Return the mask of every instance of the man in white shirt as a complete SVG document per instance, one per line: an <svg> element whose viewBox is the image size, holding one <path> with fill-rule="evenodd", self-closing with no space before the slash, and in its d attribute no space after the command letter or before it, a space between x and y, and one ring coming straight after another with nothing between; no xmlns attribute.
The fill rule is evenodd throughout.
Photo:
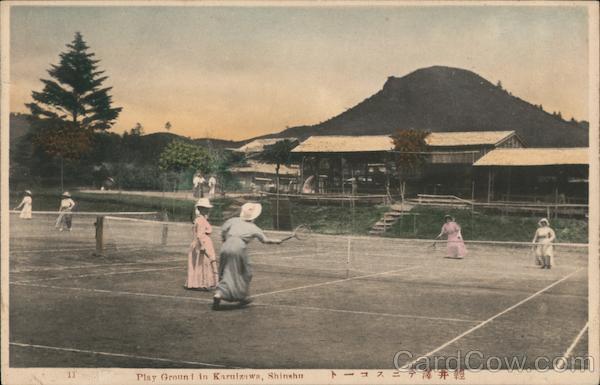
<svg viewBox="0 0 600 385"><path fill-rule="evenodd" d="M193 181L193 195L196 199L197 198L203 197L203 185L206 181L199 171L194 174Z"/></svg>

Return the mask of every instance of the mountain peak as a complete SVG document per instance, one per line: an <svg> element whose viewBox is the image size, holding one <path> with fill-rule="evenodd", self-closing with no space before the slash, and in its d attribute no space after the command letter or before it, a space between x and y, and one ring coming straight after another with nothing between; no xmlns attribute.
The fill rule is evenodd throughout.
<svg viewBox="0 0 600 385"><path fill-rule="evenodd" d="M313 135L375 135L390 134L400 129L412 128L436 132L475 131L494 131L515 130L530 146L537 147L588 146L588 131L582 123L564 121L560 116L547 113L540 108L514 96L500 87L495 85L474 72L464 69L437 65L418 69L402 77L389 76L381 90L350 109L318 125L293 127L273 136L295 136L303 138Z"/></svg>
<svg viewBox="0 0 600 385"><path fill-rule="evenodd" d="M428 87L439 87L446 83L486 83L490 85L492 84L472 71L458 68L443 66L432 66L430 67L422 68L414 71L402 77L389 76L383 87L384 91L401 87L407 82L412 83L419 84L421 88Z"/></svg>

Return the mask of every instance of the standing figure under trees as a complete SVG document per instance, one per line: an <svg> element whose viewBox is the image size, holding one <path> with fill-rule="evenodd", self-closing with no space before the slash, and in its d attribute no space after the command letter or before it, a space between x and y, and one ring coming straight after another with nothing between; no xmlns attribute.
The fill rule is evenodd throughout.
<svg viewBox="0 0 600 385"><path fill-rule="evenodd" d="M112 87L102 87L103 82L109 77L103 76L104 72L97 69L99 60L93 59L94 54L88 52L88 47L78 31L72 42L66 46L70 49L60 54L60 64L51 66L48 72L52 79L41 79L44 89L40 92L32 91L33 102L25 105L31 110L31 122L35 132L33 141L35 146L41 149L48 155L60 159L61 169L61 190L63 182L63 161L78 159L90 150L93 132L108 130L115 122L122 108L112 106L112 97L108 94Z"/></svg>

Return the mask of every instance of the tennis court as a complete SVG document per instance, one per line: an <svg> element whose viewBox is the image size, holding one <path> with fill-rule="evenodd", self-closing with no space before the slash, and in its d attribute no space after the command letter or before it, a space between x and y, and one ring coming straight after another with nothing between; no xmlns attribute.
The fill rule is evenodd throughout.
<svg viewBox="0 0 600 385"><path fill-rule="evenodd" d="M470 254L463 260L445 259L445 245L441 243L434 249L429 241L363 237L313 235L305 241L291 240L281 245L263 245L255 241L249 247L254 275L251 288L254 302L245 308L231 307L218 313L210 309L212 293L183 290L187 265L187 248L191 240L191 224L167 223L111 216L104 216L101 256L96 253L96 215L74 215L72 232L58 232L54 227L55 215L34 213L34 220L21 220L10 214L10 366L17 367L286 368L394 368L394 355L401 350L411 352L414 357L402 356L397 364L408 365L420 357L450 357L476 349L485 356L525 357L529 369L537 357L586 356L588 307L587 248L573 245L556 246L556 266L549 270L535 268L529 246L517 243L466 243ZM219 228L214 228L213 238L217 251L220 245Z"/></svg>

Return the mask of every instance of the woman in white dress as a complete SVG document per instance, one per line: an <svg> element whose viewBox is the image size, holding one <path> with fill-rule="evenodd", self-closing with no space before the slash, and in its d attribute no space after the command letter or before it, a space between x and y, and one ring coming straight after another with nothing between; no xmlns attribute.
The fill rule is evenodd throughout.
<svg viewBox="0 0 600 385"><path fill-rule="evenodd" d="M21 219L31 219L32 217L32 194L30 190L25 190L24 194L25 194L21 202L15 209L16 210L22 209L21 210L21 212L19 216Z"/></svg>
<svg viewBox="0 0 600 385"><path fill-rule="evenodd" d="M554 263L554 248L553 243L556 237L554 230L549 226L549 222L546 218L542 218L538 223L538 228L535 233L533 240L534 248L535 248L536 264L541 266L542 269L550 269Z"/></svg>
<svg viewBox="0 0 600 385"><path fill-rule="evenodd" d="M216 186L217 182L215 176L213 175L212 174L208 181L209 192L209 196L210 198L214 198L216 191Z"/></svg>

